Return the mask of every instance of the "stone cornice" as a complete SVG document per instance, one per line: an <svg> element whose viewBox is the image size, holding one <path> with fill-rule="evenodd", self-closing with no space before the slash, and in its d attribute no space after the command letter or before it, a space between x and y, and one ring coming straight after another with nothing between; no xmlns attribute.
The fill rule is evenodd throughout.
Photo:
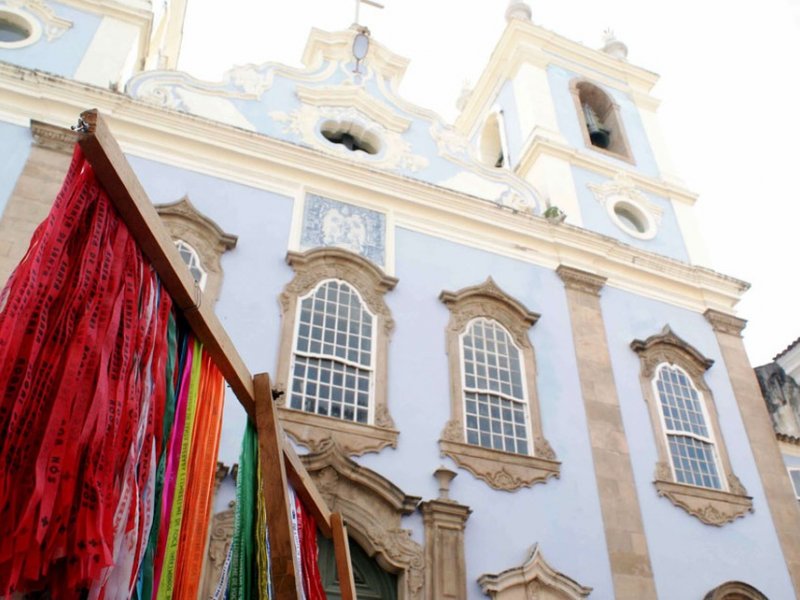
<svg viewBox="0 0 800 600"><path fill-rule="evenodd" d="M306 186L343 197L363 198L394 213L396 225L553 269L563 262L582 270L601 273L608 278L608 285L702 313L709 308L730 312L750 285L740 280L636 248L609 237L566 224L553 225L544 218L521 214L469 195L377 169L313 149L306 148L188 114L161 109L115 92L0 62L0 105L9 122L22 122L15 115L67 126L75 123L81 111L96 106L107 118L114 134L127 153L292 197Z"/></svg>
<svg viewBox="0 0 800 600"><path fill-rule="evenodd" d="M691 206L695 204L698 195L683 187L659 178L650 177L637 171L621 168L617 163L587 149L577 149L562 143L536 135L527 142L515 171L523 176L529 172L540 157L547 156L562 159L575 166L587 169L608 177L613 178L623 170L637 188L664 197L670 198Z"/></svg>
<svg viewBox="0 0 800 600"><path fill-rule="evenodd" d="M712 327L715 331L732 335L739 336L746 325L747 321L730 314L727 314L717 310L709 309L704 312L705 318L711 323Z"/></svg>
<svg viewBox="0 0 800 600"><path fill-rule="evenodd" d="M599 296L601 290L608 279L604 277L571 267L565 265L561 265L555 270L564 283L566 288L581 291L592 295Z"/></svg>
<svg viewBox="0 0 800 600"><path fill-rule="evenodd" d="M455 124L456 129L466 134L472 130L488 104L490 104L504 81L513 77L522 64L531 63L540 65L555 64L587 76L596 81L627 91L635 90L642 94L650 91L658 79L656 74L612 57L598 50L592 49L531 23L512 18L498 42L488 63Z"/></svg>
<svg viewBox="0 0 800 600"><path fill-rule="evenodd" d="M67 128L59 127L38 121L31 121L31 131L35 144L39 146L60 152L71 154L78 139L78 134Z"/></svg>

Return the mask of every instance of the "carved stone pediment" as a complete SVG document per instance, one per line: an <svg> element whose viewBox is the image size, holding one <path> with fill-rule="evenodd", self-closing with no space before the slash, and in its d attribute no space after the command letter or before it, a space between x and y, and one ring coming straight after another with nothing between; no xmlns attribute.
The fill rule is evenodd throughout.
<svg viewBox="0 0 800 600"><path fill-rule="evenodd" d="M401 516L413 513L422 498L407 495L390 481L374 471L359 465L351 459L332 441L328 441L315 453L304 455L301 459L331 511L342 513L351 537L386 570L398 574L400 591L399 597L409 600L422 599L424 591L425 561L422 546L413 540L410 531L401 527Z"/></svg>
<svg viewBox="0 0 800 600"><path fill-rule="evenodd" d="M591 587L582 586L566 575L552 568L545 560L538 545L532 546L526 561L521 566L503 571L497 574L484 574L477 580L484 593L494 600L516 599L535 600L577 600L587 597L593 591Z"/></svg>
<svg viewBox="0 0 800 600"><path fill-rule="evenodd" d="M221 259L222 254L235 248L238 237L225 232L212 220L201 212L193 205L187 195L177 201L159 205L155 207L172 239L185 241L198 253L204 270L208 275L203 294L203 298L213 304L219 296L223 278Z"/></svg>

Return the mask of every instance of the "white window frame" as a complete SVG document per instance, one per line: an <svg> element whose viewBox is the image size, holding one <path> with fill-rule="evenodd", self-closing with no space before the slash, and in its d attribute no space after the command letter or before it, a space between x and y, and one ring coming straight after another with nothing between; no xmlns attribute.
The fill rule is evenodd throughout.
<svg viewBox="0 0 800 600"><path fill-rule="evenodd" d="M669 459L669 465L674 481L678 481L675 470L672 452L669 442L670 435L693 438L706 443L711 444L714 461L721 487L717 488L705 486L699 486L681 481L682 484L707 489L718 489L724 491L729 491L728 484L718 451L718 446L707 408L704 394L697 386L688 372L678 364L667 362L661 362L656 366L651 383L654 396L658 403L658 413L662 428L662 434ZM657 386L660 373L663 367L674 369L680 371L690 383L691 387L697 394L705 427L709 434L709 438L689 431L667 429L666 422L663 412L663 401Z"/></svg>
<svg viewBox="0 0 800 600"><path fill-rule="evenodd" d="M177 238L172 241L180 253L181 249L184 248L190 252L195 260L197 268L201 274L200 280L195 280L200 288L201 291L205 291L209 274L203 264L200 254L195 247L185 240L180 238ZM191 266L184 261L184 262L191 274Z"/></svg>
<svg viewBox="0 0 800 600"><path fill-rule="evenodd" d="M356 420L350 420L343 417L334 417L330 415L322 415L318 412L305 411L304 409L291 409L321 416L325 416L347 422L372 425L375 421L375 383L377 344L377 330L378 322L377 315L372 312L359 291L351 284L343 279L335 278L326 278L321 280L306 294L298 297L296 303L296 312L292 340L292 353L289 368L289 377L287 388L287 405L291 407L291 400L295 366L298 355L319 360L328 360L369 372L369 384L367 413L368 417L366 423ZM314 296L320 288L332 282L347 286L349 290L357 296L362 308L371 318L371 343L369 367L338 357L320 353L306 352L298 352L299 329L301 324L302 301Z"/></svg>
<svg viewBox="0 0 800 600"><path fill-rule="evenodd" d="M526 436L525 440L528 450L527 454L513 453L522 456L536 456L531 431L531 420L528 389L528 384L526 378L525 362L522 349L517 346L510 331L498 321L489 317L481 316L472 319L468 322L459 336L459 354L461 374L462 394L462 400L464 415L463 425L464 441L468 439L467 423L466 396L467 392L492 395L518 403L524 407L523 411ZM519 363L523 398L521 399L488 389L474 388L468 388L466 380L466 368L464 350L464 339L478 320L498 326L506 334L509 345L515 349L518 355L517 359ZM487 447L480 444L470 444L482 448L493 450L497 450L491 446Z"/></svg>

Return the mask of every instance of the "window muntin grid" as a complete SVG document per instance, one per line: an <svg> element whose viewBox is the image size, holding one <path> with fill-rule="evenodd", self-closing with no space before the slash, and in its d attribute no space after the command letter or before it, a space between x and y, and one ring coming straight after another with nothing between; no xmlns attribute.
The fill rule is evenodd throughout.
<svg viewBox="0 0 800 600"><path fill-rule="evenodd" d="M680 367L663 364L658 367L654 381L654 387L659 399L660 412L676 482L721 490L724 486L719 471L715 443L707 425L708 421L702 397L687 374Z"/></svg>
<svg viewBox="0 0 800 600"><path fill-rule="evenodd" d="M526 455L530 454L528 430L528 410L523 368L519 349L513 342L507 331L496 321L479 317L470 322L461 337L466 439L468 443L492 449Z"/></svg>
<svg viewBox="0 0 800 600"><path fill-rule="evenodd" d="M173 242L178 250L181 257L187 266L194 279L200 288L204 292L207 279L207 272L203 269L200 257L196 250L189 244L183 240L178 239Z"/></svg>
<svg viewBox="0 0 800 600"><path fill-rule="evenodd" d="M307 295L298 299L298 315L296 328L293 361L290 369L292 378L290 408L361 423L371 422L371 392L373 388L375 320L374 315L368 311L357 291L348 284L339 280L328 280L321 283Z"/></svg>

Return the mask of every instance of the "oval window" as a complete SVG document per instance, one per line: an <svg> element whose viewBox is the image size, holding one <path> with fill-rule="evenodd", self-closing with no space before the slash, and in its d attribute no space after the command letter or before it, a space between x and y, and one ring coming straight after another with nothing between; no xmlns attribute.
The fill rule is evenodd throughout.
<svg viewBox="0 0 800 600"><path fill-rule="evenodd" d="M635 212L630 205L620 203L615 206L614 211L616 215L627 228L632 229L640 233L645 233L647 229L644 223L643 224L641 219Z"/></svg>
<svg viewBox="0 0 800 600"><path fill-rule="evenodd" d="M0 48L16 48L29 45L37 40L41 30L37 23L21 12L12 9L0 8Z"/></svg>
<svg viewBox="0 0 800 600"><path fill-rule="evenodd" d="M650 239L654 237L656 233L656 223L650 214L635 203L630 201L627 198L619 197L611 198L608 204L608 212L615 224L626 233L639 239Z"/></svg>
<svg viewBox="0 0 800 600"><path fill-rule="evenodd" d="M364 128L355 123L347 122L327 121L321 125L320 132L326 140L333 144L340 145L353 152L360 151L370 155L375 155L379 153L380 149L380 141L376 134L364 130Z"/></svg>

